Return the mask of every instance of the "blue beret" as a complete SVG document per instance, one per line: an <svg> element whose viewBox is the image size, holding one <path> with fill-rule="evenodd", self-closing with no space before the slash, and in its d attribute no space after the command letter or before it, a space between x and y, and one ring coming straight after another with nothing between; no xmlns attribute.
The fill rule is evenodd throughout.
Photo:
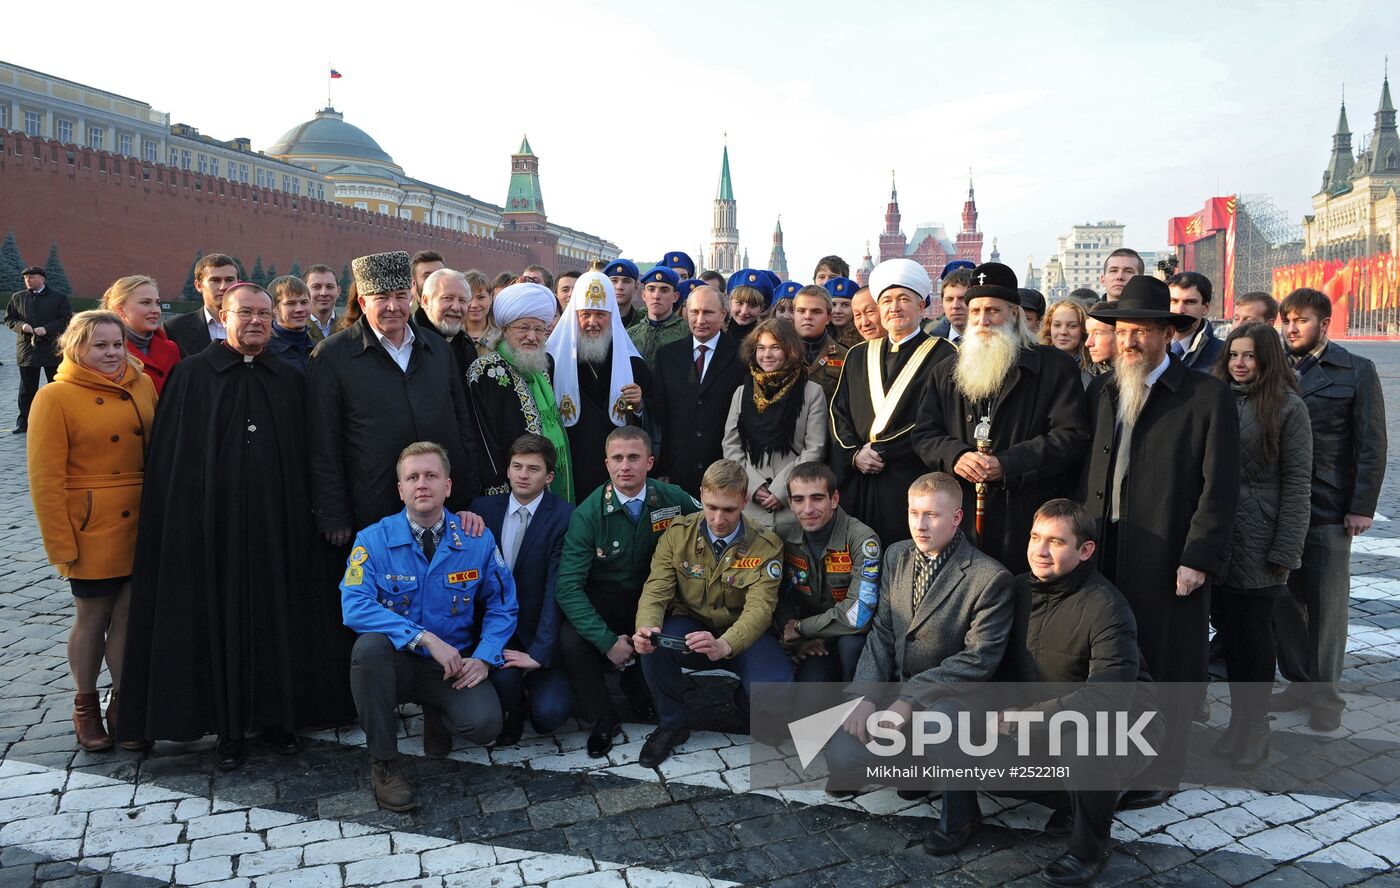
<svg viewBox="0 0 1400 888"><path fill-rule="evenodd" d="M663 283L675 288L680 282L679 276L674 269L666 266L657 266L649 270L639 281L643 285L651 283Z"/></svg>
<svg viewBox="0 0 1400 888"><path fill-rule="evenodd" d="M693 290L699 287L708 285L706 281L696 278L690 278L680 281L676 288L679 295L679 304L683 304Z"/></svg>
<svg viewBox="0 0 1400 888"><path fill-rule="evenodd" d="M939 275L940 280L946 279L952 272L962 269L975 270L976 264L968 260L954 260L946 263Z"/></svg>
<svg viewBox="0 0 1400 888"><path fill-rule="evenodd" d="M842 277L835 277L826 279L823 285L832 298L851 299L860 287L854 280Z"/></svg>
<svg viewBox="0 0 1400 888"><path fill-rule="evenodd" d="M741 269L730 276L727 281L726 292L732 294L736 287L745 286L759 290L765 298L765 310L773 304L774 289L773 284L765 271L753 269Z"/></svg>
<svg viewBox="0 0 1400 888"><path fill-rule="evenodd" d="M764 269L763 272L769 279L772 287L775 292L780 287L783 282L776 272Z"/></svg>
<svg viewBox="0 0 1400 888"><path fill-rule="evenodd" d="M639 271L635 263L624 258L618 258L606 266L603 273L608 277L625 277L637 281L640 277Z"/></svg>
<svg viewBox="0 0 1400 888"><path fill-rule="evenodd" d="M663 264L668 267L678 269L684 269L690 277L695 277L696 269L695 263L689 255L683 252L676 251L666 253Z"/></svg>
<svg viewBox="0 0 1400 888"><path fill-rule="evenodd" d="M780 299L785 298L792 299L803 286L800 282L788 281L782 283L776 292L776 298Z"/></svg>

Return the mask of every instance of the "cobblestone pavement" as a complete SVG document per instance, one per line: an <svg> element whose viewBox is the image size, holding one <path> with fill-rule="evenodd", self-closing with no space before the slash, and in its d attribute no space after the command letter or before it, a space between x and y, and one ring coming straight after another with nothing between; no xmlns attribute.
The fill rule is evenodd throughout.
<svg viewBox="0 0 1400 888"><path fill-rule="evenodd" d="M417 716L405 716L403 749L410 757L423 804L413 814L382 813L374 804L359 730L308 734L306 752L285 758L252 746L248 765L229 775L213 769L209 744L159 745L153 754L78 752L71 735L71 685L63 652L72 604L66 585L45 562L28 499L22 438L0 439L0 781L0 888L38 884L59 888L178 884L262 888L374 885L453 886L696 886L741 883L852 888L900 884L1037 885L1036 870L1062 851L1062 842L1042 835L1045 808L983 798L986 826L970 846L952 858L929 857L918 847L937 803L903 801L889 789L838 802L818 792L758 792L747 785L748 753L725 677L696 676L693 689L704 723L659 773L634 764L648 725L632 725L606 762L587 759L577 726L500 751L465 746L441 762L422 758ZM1330 789L1309 794L1204 786L1188 788L1159 808L1121 814L1114 828L1120 846L1099 885L1399 885L1400 847L1400 704L1393 703L1400 678L1400 474L1392 464L1381 511L1398 519L1382 522L1356 545L1346 681L1373 694L1352 697L1336 744L1337 764L1366 774L1368 792L1326 774ZM1392 436L1400 429L1400 345L1362 345L1356 350L1377 358L1386 381ZM1277 718L1274 771L1287 770L1289 750L1313 734L1296 713ZM13 405L17 380L8 331L0 330L0 406ZM1218 703L1194 745L1207 746L1229 712Z"/></svg>

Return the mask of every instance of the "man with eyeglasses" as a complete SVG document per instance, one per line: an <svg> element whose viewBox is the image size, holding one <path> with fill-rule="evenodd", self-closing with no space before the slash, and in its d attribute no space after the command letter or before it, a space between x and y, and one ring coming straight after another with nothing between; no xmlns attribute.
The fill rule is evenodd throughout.
<svg viewBox="0 0 1400 888"><path fill-rule="evenodd" d="M293 754L301 748L292 731L308 723L326 724L302 705L322 706L321 696L348 699L348 678L293 659L294 652L322 651L328 634L341 631L333 596L308 596L306 553L315 532L303 518L308 510L303 390L299 372L267 350L273 322L273 299L256 284L236 283L222 292L218 318L226 337L184 360L163 391L166 407L149 430L149 454L165 469L147 482L137 537L138 560L132 584L129 632L135 643L127 650L117 731L123 740L194 740L216 734L215 761L220 770L236 769L245 758L245 737L256 731L275 752Z"/></svg>
<svg viewBox="0 0 1400 888"><path fill-rule="evenodd" d="M418 440L434 440L447 450L452 468L452 493L447 505L454 511L463 510L481 488L477 474L479 445L462 384L449 346L438 333L411 320L410 299L413 283L409 254L402 251L359 257L351 263L363 316L356 323L319 343L307 366L308 427L313 511L317 526L333 546L347 548L356 529L363 528L400 509L394 465L401 449Z"/></svg>
<svg viewBox="0 0 1400 888"><path fill-rule="evenodd" d="M557 457L551 492L570 503L575 501L573 478L568 442L551 383L553 364L545 348L557 304L554 294L543 284L522 282L504 288L496 295L492 310L503 335L497 351L480 355L467 370L467 393L476 411L481 438L480 473L486 494L508 493L509 446L526 433L543 435L554 445Z"/></svg>

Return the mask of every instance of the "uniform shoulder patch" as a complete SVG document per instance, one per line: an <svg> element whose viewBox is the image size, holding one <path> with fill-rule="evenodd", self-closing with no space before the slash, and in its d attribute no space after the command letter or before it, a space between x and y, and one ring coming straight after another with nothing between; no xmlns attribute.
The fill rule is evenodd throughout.
<svg viewBox="0 0 1400 888"><path fill-rule="evenodd" d="M493 551L494 560L499 568L507 569L507 565L499 547L495 547Z"/></svg>
<svg viewBox="0 0 1400 888"><path fill-rule="evenodd" d="M880 553L879 545L874 538L868 538L862 545L862 553L867 558L878 558Z"/></svg>
<svg viewBox="0 0 1400 888"><path fill-rule="evenodd" d="M736 559L733 563L733 568L738 569L754 569L759 567L762 563L762 559L758 557L743 557Z"/></svg>
<svg viewBox="0 0 1400 888"><path fill-rule="evenodd" d="M449 583L468 582L479 579L479 570L469 570L465 571L450 573L447 578Z"/></svg>
<svg viewBox="0 0 1400 888"><path fill-rule="evenodd" d="M344 584L347 586L360 586L363 582L363 568L358 565L352 565L347 568L344 578Z"/></svg>
<svg viewBox="0 0 1400 888"><path fill-rule="evenodd" d="M779 579L781 575L781 564L776 560L770 560L767 564L765 568L766 573L769 578L775 580Z"/></svg>
<svg viewBox="0 0 1400 888"><path fill-rule="evenodd" d="M356 546L349 555L349 563L356 566L361 565L368 560L368 554L365 546Z"/></svg>

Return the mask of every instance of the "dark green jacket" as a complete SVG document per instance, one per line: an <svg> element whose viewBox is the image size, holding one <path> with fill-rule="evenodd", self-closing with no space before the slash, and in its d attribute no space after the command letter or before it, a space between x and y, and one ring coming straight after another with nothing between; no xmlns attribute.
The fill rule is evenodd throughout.
<svg viewBox="0 0 1400 888"><path fill-rule="evenodd" d="M606 653L621 634L631 634L641 589L648 576L657 541L675 518L699 511L701 504L679 487L648 478L641 518L634 526L611 483L603 485L581 502L573 512L565 538L557 575L555 601L581 636Z"/></svg>

